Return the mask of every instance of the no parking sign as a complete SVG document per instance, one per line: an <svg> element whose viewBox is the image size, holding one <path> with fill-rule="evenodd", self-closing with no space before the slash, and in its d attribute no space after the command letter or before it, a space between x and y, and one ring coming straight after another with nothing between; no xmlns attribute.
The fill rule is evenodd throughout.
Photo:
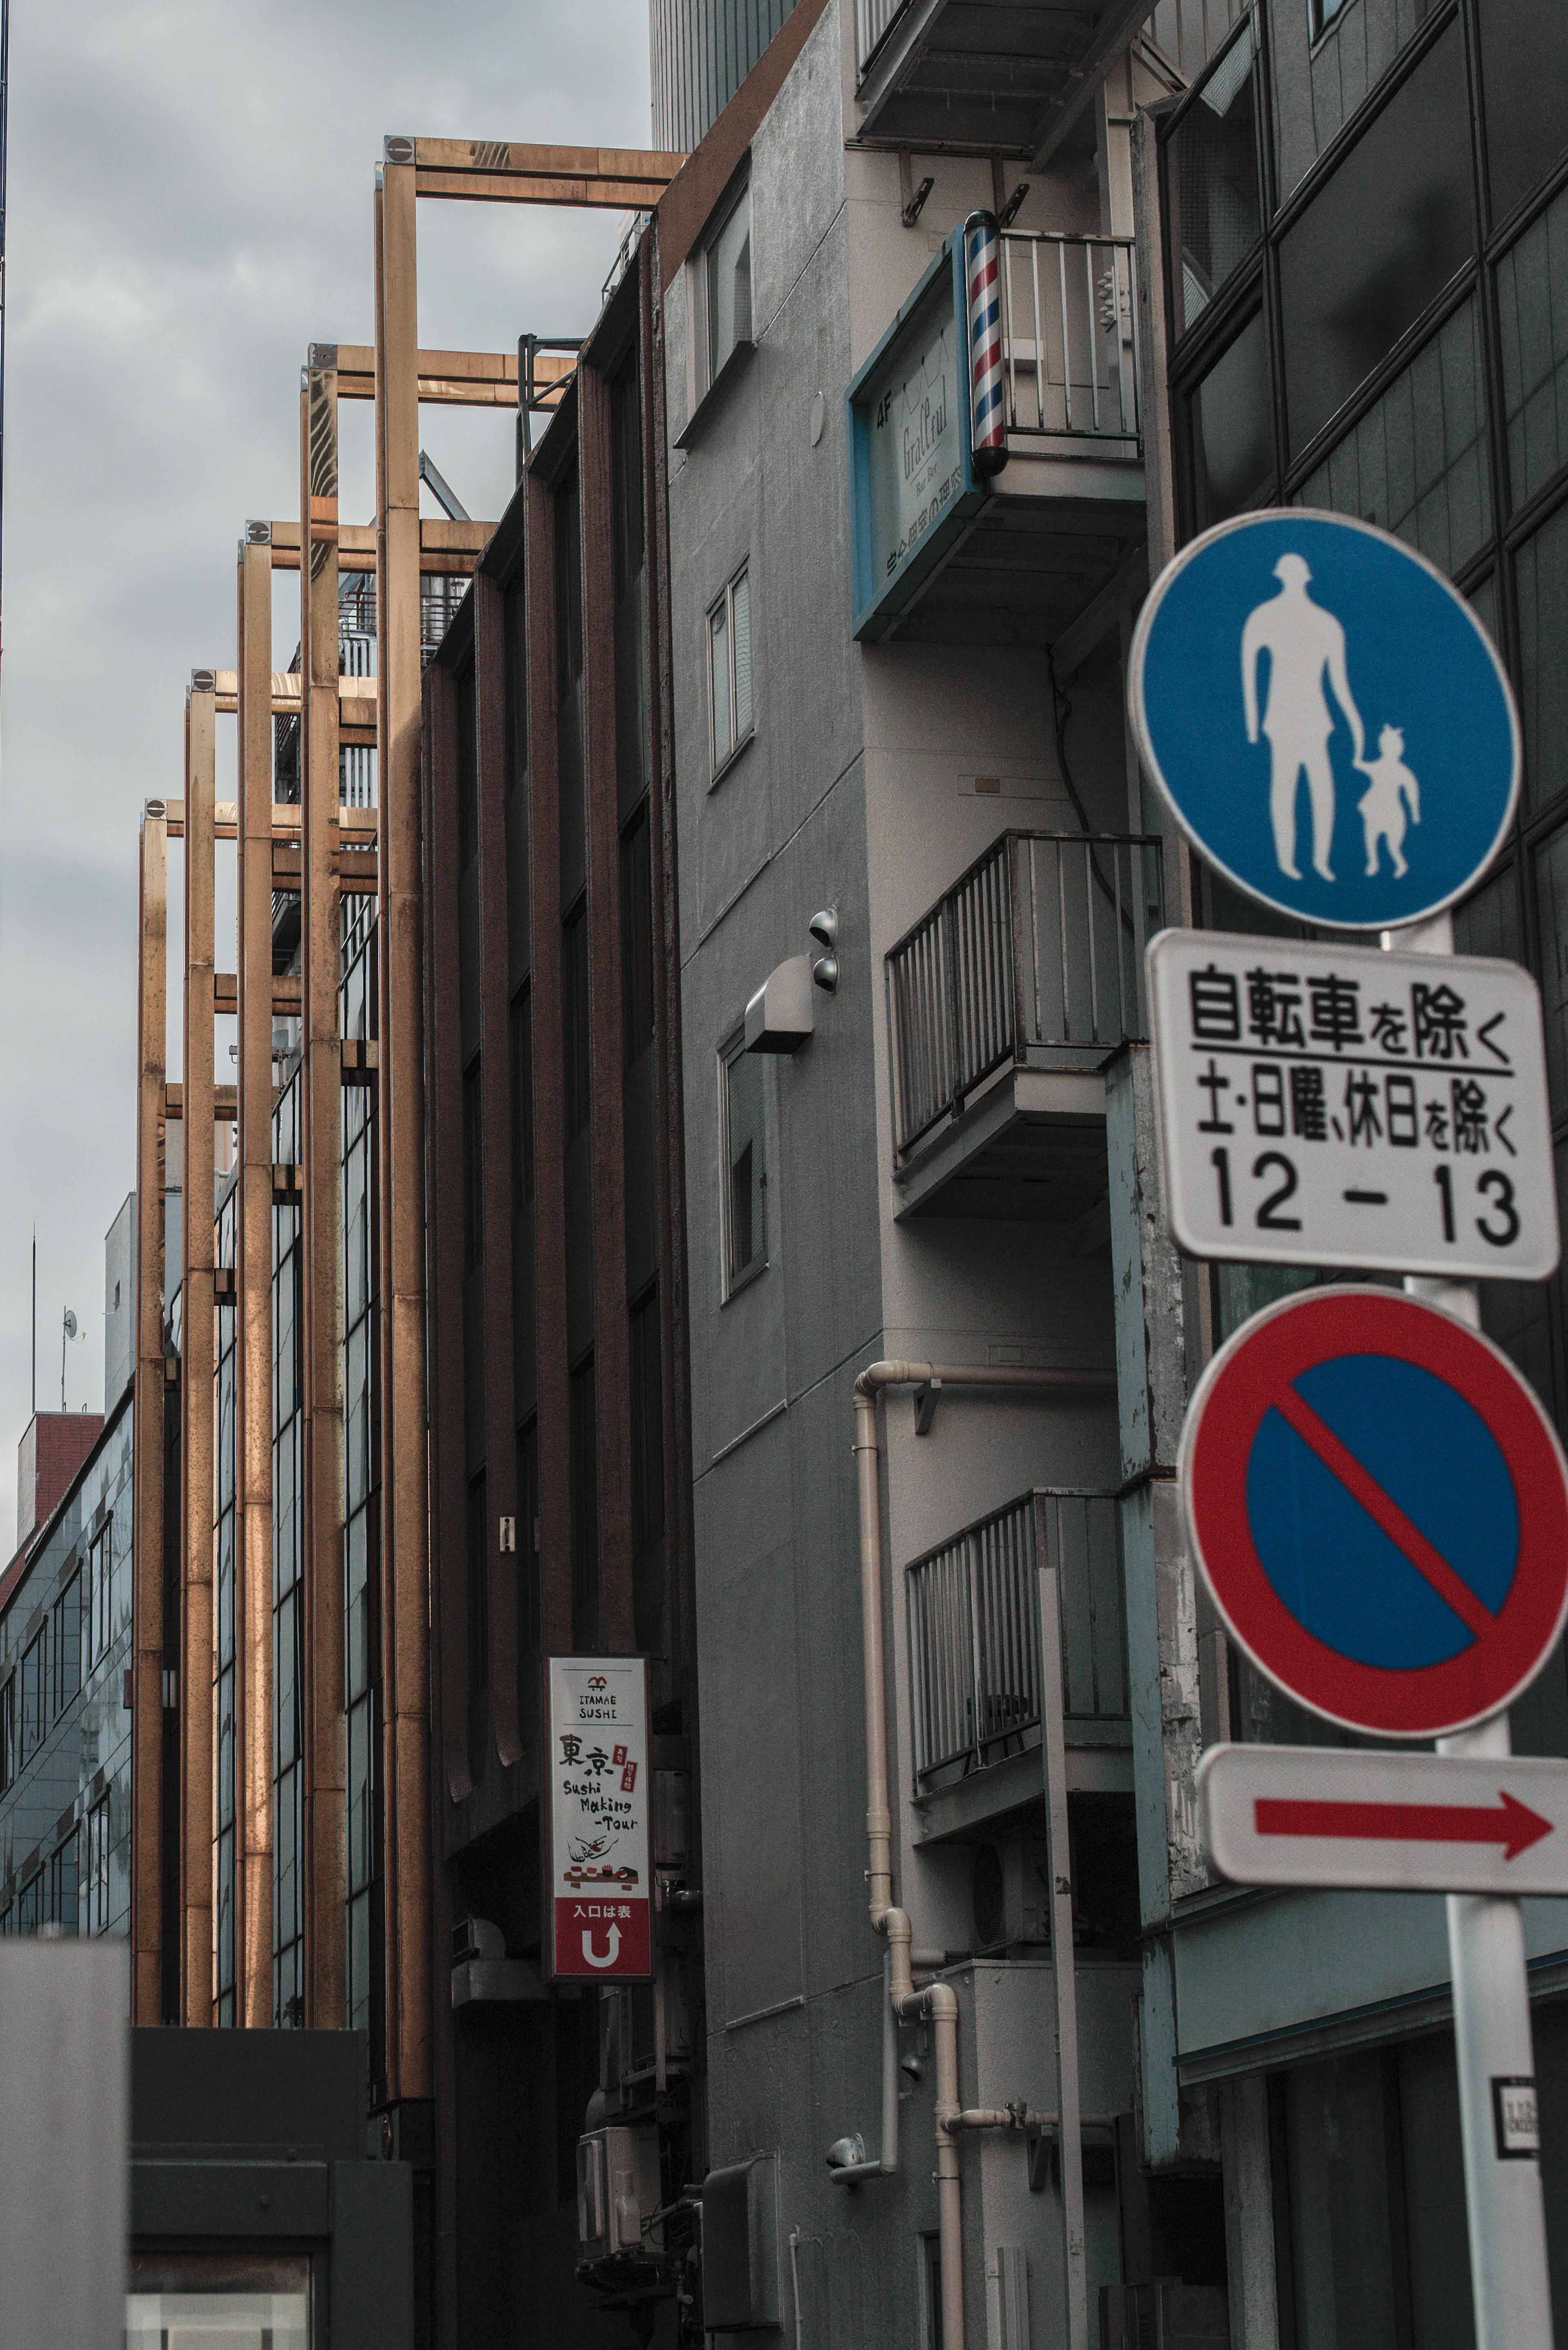
<svg viewBox="0 0 1568 2350"><path fill-rule="evenodd" d="M1345 1285L1289 1299L1251 1319L1214 1358L1197 1391L1186 1423L1178 1473L1194 1553L1229 1631L1261 1669L1301 1704L1342 1726L1378 1736L1429 1740L1500 1714L1533 1678L1559 1638L1568 1604L1568 1465L1539 1401L1500 1349L1451 1316L1387 1289Z"/></svg>

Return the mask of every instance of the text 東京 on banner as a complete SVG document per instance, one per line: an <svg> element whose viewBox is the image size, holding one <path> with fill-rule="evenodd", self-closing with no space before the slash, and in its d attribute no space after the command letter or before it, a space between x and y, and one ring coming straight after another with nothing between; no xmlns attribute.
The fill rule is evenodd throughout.
<svg viewBox="0 0 1568 2350"><path fill-rule="evenodd" d="M548 1661L546 1899L549 1919L549 1972L557 1980L647 1979L652 1972L649 1804L650 1798L646 1661L640 1658L553 1658Z"/></svg>

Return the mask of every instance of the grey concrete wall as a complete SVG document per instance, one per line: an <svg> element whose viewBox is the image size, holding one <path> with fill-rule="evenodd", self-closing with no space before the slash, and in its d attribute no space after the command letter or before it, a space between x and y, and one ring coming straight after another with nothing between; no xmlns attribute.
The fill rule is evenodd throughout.
<svg viewBox="0 0 1568 2350"><path fill-rule="evenodd" d="M951 225L992 194L988 163L944 161L918 229L900 224L897 157L844 152L844 97L854 29L846 4L824 15L753 145L753 351L694 420L687 355L696 271L678 274L663 303L670 452L670 536L704 1832L711 2160L779 2149L781 2237L795 2229L805 2340L826 2350L927 2340L924 2237L935 2230L930 2068L904 2100L902 2173L848 2193L829 2182L823 2156L838 2135L879 2132L881 1948L867 1922L862 1657L851 1432L854 1377L878 1356L1111 1367L1110 1262L1039 1226L895 1221L883 955L1005 826L1077 828L1061 778L1043 660L894 646L864 653L852 642L845 389ZM903 1565L923 1550L1035 1484L1116 1485L1115 1409L1006 1398L949 1399L922 1440L906 1394L887 1404L884 1472L898 1886L919 1942L965 1950L974 1939L967 1849L914 1846ZM841 981L799 1054L766 1062L768 1269L722 1301L718 1052L773 967L808 950L807 920L823 905L838 910ZM708 738L705 613L743 559L751 563L754 737L714 783ZM1002 2226L1039 2266L1054 2242L1052 2198L1015 2194L1017 2147L965 2151L979 2234L970 2264L976 2344L984 2340L985 2238ZM1097 822L1127 823L1126 754L1114 671L1083 681L1068 757ZM1054 2103L1047 1969L1033 1969L1026 1987L964 1991L994 2051L1023 2032L1017 2094ZM1110 2002L1085 2002L1089 2103L1130 2104L1129 1973L1120 1970ZM1098 227L1095 195L1046 179L1032 192L1024 224ZM978 770L1022 778L1029 793L999 806L961 787ZM966 2056L965 2096L997 2067Z"/></svg>

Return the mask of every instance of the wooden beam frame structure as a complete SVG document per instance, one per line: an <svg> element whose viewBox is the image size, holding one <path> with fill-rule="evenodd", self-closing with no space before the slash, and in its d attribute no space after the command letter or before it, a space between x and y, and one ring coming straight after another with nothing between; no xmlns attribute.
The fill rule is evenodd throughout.
<svg viewBox="0 0 1568 2350"><path fill-rule="evenodd" d="M317 2028L340 2028L347 2019L347 1762L344 1728L345 1630L343 1550L346 1465L343 1411L342 1053L338 1005L341 931L340 852L349 812L340 806L339 746L359 739L361 704L375 733L376 681L339 677L338 372L337 347L314 346L301 380L301 534L308 552L301 565L300 778L302 828L302 1110L304 1264L300 1298L305 1423L303 1538L305 1842L297 1862L304 1914L306 2023ZM376 811L366 810L370 837L377 837Z"/></svg>
<svg viewBox="0 0 1568 2350"><path fill-rule="evenodd" d="M184 1023L181 1106L183 1159L182 1346L180 1771L181 2018L189 2026L213 2022L214 1950L214 1547L216 1300L214 1219L216 1088L215 1075L215 696L204 672L193 676L186 711L186 775L180 828L184 843Z"/></svg>
<svg viewBox="0 0 1568 2350"><path fill-rule="evenodd" d="M132 1575L131 1953L131 2022L141 2026L165 2022L163 1924L163 1776L167 1369L164 1341L164 1226L167 995L167 827L164 803L153 799L145 805L140 828L139 892L136 1283L137 1346L132 1403L133 1513Z"/></svg>
<svg viewBox="0 0 1568 2350"><path fill-rule="evenodd" d="M418 344L416 204L419 197L651 211L683 156L392 136L386 140L374 194L379 777L381 822L379 941L381 1251L381 1449L388 2098L428 2098L432 2093L429 1478L424 1247L425 1122L422 995L421 770L422 713L419 582L425 544L420 519L419 416L422 380L453 383L453 375L425 374Z"/></svg>
<svg viewBox="0 0 1568 2350"><path fill-rule="evenodd" d="M272 1207L280 1181L304 1209L306 2022L335 2027L347 2020L344 1706L341 1087L345 1081L378 1087L381 1750L387 2102L429 2098L432 2090L421 822L421 578L472 575L493 525L420 516L419 410L421 404L517 410L518 355L419 349L414 209L419 197L651 211L684 158L601 149L538 148L500 142L389 138L374 197L376 340L372 346L313 344L300 380L300 519L247 524L238 557L237 668L193 671L187 702L184 797L149 804L141 827L132 2011L139 2022L164 2021L164 1981L176 1973L181 2021L205 2025L215 2018L214 1323L220 1294L237 1314L236 1634L239 1647L236 1787L236 2019L252 2027L273 2022ZM186 1147L182 1256L184 1412L179 1496L179 1950L163 1949L164 1143L170 1123ZM338 1035L341 903L346 895L378 896L378 1035L346 1045ZM338 511L337 402L375 402L376 516L368 525L344 524ZM302 1166L275 1169L271 1021L298 1018L303 1030ZM184 839L184 1046L179 1083L166 1070L167 841ZM372 680L338 675L338 584L344 573L375 573L379 674ZM215 1189L215 1127L234 1120L240 1131L237 1267L218 1274L213 1218L190 1211ZM219 841L238 845L240 934L237 971L215 970L214 849ZM280 570L301 576L300 669L271 670L272 578ZM272 895L296 890L302 900L302 972L296 980L272 972ZM339 805L339 754L352 744L374 745L379 761L375 808ZM273 802L273 721L301 721L298 805ZM537 349L531 359L535 401L557 406L576 376L572 354ZM214 719L240 721L237 799L216 799ZM239 1026L237 1084L215 1080L214 1023L229 1014Z"/></svg>
<svg viewBox="0 0 1568 2350"><path fill-rule="evenodd" d="M236 2015L253 2030L273 2023L273 1058L272 1028L273 899L277 860L273 815L272 567L270 541L252 524L240 546L238 563L238 1149L239 1180L236 1252L236 1435L235 1633L237 1656L236 1826Z"/></svg>

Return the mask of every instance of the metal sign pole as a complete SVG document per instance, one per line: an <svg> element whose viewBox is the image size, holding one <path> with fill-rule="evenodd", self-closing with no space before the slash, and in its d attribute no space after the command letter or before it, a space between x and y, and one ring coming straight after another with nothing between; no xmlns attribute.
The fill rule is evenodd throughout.
<svg viewBox="0 0 1568 2350"><path fill-rule="evenodd" d="M1552 2350L1553 2336L1540 2163L1538 2114L1521 1906L1517 1898L1452 1893L1446 1897L1469 2251L1477 2350ZM1408 1293L1480 1329L1480 1289L1473 1284L1411 1277L1404 1284ZM1512 1753L1509 1718L1504 1712L1483 1725L1436 1741L1438 1753L1501 1759ZM1445 913L1413 932L1383 933L1383 943L1430 953L1453 952L1452 918Z"/></svg>

